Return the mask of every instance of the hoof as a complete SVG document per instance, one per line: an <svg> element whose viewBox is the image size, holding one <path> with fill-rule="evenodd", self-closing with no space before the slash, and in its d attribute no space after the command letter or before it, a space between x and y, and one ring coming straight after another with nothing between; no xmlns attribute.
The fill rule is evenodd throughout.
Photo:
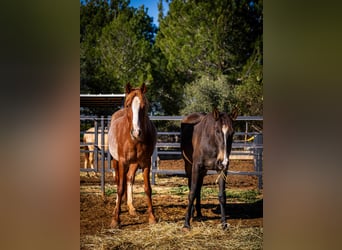
<svg viewBox="0 0 342 250"><path fill-rule="evenodd" d="M110 225L110 228L115 229L120 229L121 227L120 223L114 220L113 219Z"/></svg>
<svg viewBox="0 0 342 250"><path fill-rule="evenodd" d="M129 215L132 216L137 216L136 210L134 209L129 209Z"/></svg>
<svg viewBox="0 0 342 250"><path fill-rule="evenodd" d="M156 224L157 222L155 218L153 217L154 218L149 218L149 224Z"/></svg>
<svg viewBox="0 0 342 250"><path fill-rule="evenodd" d="M228 223L223 223L222 226L223 231L224 230L228 230L230 226L230 224Z"/></svg>
<svg viewBox="0 0 342 250"><path fill-rule="evenodd" d="M201 214L200 216L197 216L192 219L195 221L199 221L200 222L204 220L204 218Z"/></svg>

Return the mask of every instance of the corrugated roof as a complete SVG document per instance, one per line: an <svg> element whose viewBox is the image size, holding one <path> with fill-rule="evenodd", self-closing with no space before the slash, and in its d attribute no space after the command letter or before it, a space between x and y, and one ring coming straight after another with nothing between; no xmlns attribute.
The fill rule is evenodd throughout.
<svg viewBox="0 0 342 250"><path fill-rule="evenodd" d="M88 107L109 108L114 107L112 108L117 108L123 105L125 94L80 94L80 107Z"/></svg>

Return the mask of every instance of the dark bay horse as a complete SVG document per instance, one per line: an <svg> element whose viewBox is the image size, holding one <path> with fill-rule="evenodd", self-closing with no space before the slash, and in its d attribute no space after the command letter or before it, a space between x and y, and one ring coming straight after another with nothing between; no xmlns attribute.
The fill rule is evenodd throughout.
<svg viewBox="0 0 342 250"><path fill-rule="evenodd" d="M227 228L225 209L226 202L225 185L225 177L227 174L229 163L229 157L234 133L232 121L237 118L237 110L235 110L229 115L216 109L211 113L206 114L202 113L194 113L187 116L181 121L181 133L182 137L181 144L182 155L185 163L185 169L188 180L189 192L188 201L188 205L185 217L184 229L190 230L190 219L193 214L193 203L196 198L196 210L198 218L202 216L200 206L200 195L204 177L209 169L216 170L220 173L219 182L219 192L218 196L221 210L221 221L223 229Z"/></svg>
<svg viewBox="0 0 342 250"><path fill-rule="evenodd" d="M151 158L156 142L157 135L156 128L150 120L147 113L148 109L148 102L145 96L147 89L145 84L138 88L133 88L130 84L126 84L126 94L124 108L113 114L108 136L109 148L111 155L118 163L117 186L117 193L116 206L113 213L113 218L111 224L111 228L120 227L120 217L122 199L127 183L127 203L130 214L135 214L135 210L132 203L133 197L133 185L136 171L139 167L143 170L144 188L147 198L148 211L149 217L149 223L156 223L152 205L150 177Z"/></svg>

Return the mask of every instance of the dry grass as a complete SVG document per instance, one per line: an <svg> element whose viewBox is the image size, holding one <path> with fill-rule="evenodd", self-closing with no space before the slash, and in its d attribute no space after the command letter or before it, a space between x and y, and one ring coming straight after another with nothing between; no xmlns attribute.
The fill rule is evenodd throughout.
<svg viewBox="0 0 342 250"><path fill-rule="evenodd" d="M100 177L86 177L81 174L80 196L81 200L81 227L82 231L80 242L82 249L184 249L263 249L262 202L255 202L263 199L263 194L254 193L257 183L257 178L253 176L229 176L227 187L228 216L227 221L232 224L228 231L222 231L220 223L220 215L217 210L218 202L217 197L218 187L215 183L217 176L206 176L206 184L202 190L203 204L202 212L206 219L202 221L195 221L191 222L192 229L189 233L182 230L187 201L188 190L187 185L187 179L182 177L157 177L157 185L152 187L154 208L159 222L154 225L147 225L146 206L142 176L137 174L134 189L134 200L138 213L138 217L130 217L127 212L126 206L123 206L122 219L122 229L108 230L115 202L116 185L106 182L106 199L101 198ZM253 171L253 164L248 167L238 162L236 170ZM173 168L177 161L163 161L169 165L165 169ZM180 166L183 170L183 164L180 160ZM112 180L110 175L107 180Z"/></svg>
<svg viewBox="0 0 342 250"><path fill-rule="evenodd" d="M81 239L81 249L262 249L263 239L263 228L255 227L251 227L231 226L229 230L223 231L220 225L210 225L203 223L198 223L193 226L191 232L182 232L182 222L173 223L165 222L159 222L159 223L140 229L133 230L127 229L103 230L99 234L90 236L83 236Z"/></svg>

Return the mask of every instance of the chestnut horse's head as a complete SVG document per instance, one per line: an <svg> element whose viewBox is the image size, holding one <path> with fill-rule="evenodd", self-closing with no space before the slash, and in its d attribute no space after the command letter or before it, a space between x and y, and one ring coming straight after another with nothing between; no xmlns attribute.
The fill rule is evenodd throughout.
<svg viewBox="0 0 342 250"><path fill-rule="evenodd" d="M140 87L136 88L132 88L129 82L126 87L125 109L130 125L130 132L132 140L137 140L142 137L144 120L147 116L148 104L145 94L147 90L145 83L143 83Z"/></svg>

